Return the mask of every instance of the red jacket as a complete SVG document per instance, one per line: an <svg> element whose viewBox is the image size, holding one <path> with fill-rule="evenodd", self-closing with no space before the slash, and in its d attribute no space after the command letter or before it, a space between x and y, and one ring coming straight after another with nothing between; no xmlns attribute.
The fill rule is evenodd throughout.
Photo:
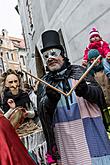
<svg viewBox="0 0 110 165"><path fill-rule="evenodd" d="M104 59L109 51L110 52L109 44L106 42L102 40L97 42L91 43L86 47L86 48L84 52L83 60L88 60L88 51L92 49L97 49Z"/></svg>

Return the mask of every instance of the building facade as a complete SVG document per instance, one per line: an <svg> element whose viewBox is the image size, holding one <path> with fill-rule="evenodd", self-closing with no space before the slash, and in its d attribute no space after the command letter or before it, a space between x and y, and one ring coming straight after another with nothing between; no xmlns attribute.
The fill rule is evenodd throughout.
<svg viewBox="0 0 110 165"><path fill-rule="evenodd" d="M26 70L26 54L24 40L22 39L8 36L8 34L7 30L3 29L2 30L2 34L0 36L0 73L2 73L6 71L8 70L6 69L21 70L21 68L25 70ZM25 78L26 80L26 75Z"/></svg>
<svg viewBox="0 0 110 165"><path fill-rule="evenodd" d="M41 40L41 36L42 32L49 29L53 29L58 31L60 35L61 42L65 49L65 55L70 59L71 63L80 64L82 59L84 50L89 41L88 35L91 29L91 28L95 27L99 30L100 34L104 40L110 42L110 18L109 20L110 12L110 1L101 0L91 0L93 1L85 0L53 0L55 1L47 0L18 0L18 5L20 17L26 44L27 51L28 53L27 57L28 61L28 70L32 72L31 73L35 75L35 74L40 72L39 77L43 68L42 63L42 56L40 52L40 50L42 47Z"/></svg>

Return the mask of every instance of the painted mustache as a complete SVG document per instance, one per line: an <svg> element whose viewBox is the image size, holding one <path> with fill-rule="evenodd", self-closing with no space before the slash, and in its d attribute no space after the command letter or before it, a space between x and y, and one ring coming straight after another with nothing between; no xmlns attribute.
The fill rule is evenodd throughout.
<svg viewBox="0 0 110 165"><path fill-rule="evenodd" d="M49 59L48 62L48 64L56 63L59 62L55 59Z"/></svg>
<svg viewBox="0 0 110 165"><path fill-rule="evenodd" d="M20 85L16 85L18 86L12 86L9 88L14 88L15 89L20 87Z"/></svg>

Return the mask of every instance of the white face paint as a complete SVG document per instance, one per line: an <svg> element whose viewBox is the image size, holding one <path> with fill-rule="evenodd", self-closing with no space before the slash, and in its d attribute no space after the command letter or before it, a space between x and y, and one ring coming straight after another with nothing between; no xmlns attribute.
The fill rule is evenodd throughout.
<svg viewBox="0 0 110 165"><path fill-rule="evenodd" d="M43 57L46 63L49 70L52 71L56 71L60 69L63 65L64 63L64 59L61 55L61 50L59 49L54 48L50 49L46 51L43 53Z"/></svg>
<svg viewBox="0 0 110 165"><path fill-rule="evenodd" d="M61 50L60 49L52 48L53 49L49 49L44 52L43 53L43 57L45 61L46 62L47 62L49 58L54 58L60 56L61 52Z"/></svg>
<svg viewBox="0 0 110 165"><path fill-rule="evenodd" d="M9 74L11 75L8 75L5 81L5 86L9 88L13 95L17 95L19 90L19 81L18 77L14 74Z"/></svg>
<svg viewBox="0 0 110 165"><path fill-rule="evenodd" d="M52 58L54 57L50 57L47 62L47 66L50 71L56 71L60 69L61 69L62 65L63 67L64 61L64 59L61 55L57 57Z"/></svg>

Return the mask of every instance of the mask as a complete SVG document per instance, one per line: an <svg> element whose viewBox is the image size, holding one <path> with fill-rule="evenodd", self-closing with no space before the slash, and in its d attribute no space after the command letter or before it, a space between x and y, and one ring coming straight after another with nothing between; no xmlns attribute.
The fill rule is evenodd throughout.
<svg viewBox="0 0 110 165"><path fill-rule="evenodd" d="M14 74L11 74L7 76L5 82L5 87L8 87L12 93L14 95L18 94L19 86L19 81L18 77Z"/></svg>
<svg viewBox="0 0 110 165"><path fill-rule="evenodd" d="M48 61L49 58L54 58L60 56L61 52L61 50L59 49L54 48L49 50L48 50L44 52L43 53L43 57L45 61Z"/></svg>

